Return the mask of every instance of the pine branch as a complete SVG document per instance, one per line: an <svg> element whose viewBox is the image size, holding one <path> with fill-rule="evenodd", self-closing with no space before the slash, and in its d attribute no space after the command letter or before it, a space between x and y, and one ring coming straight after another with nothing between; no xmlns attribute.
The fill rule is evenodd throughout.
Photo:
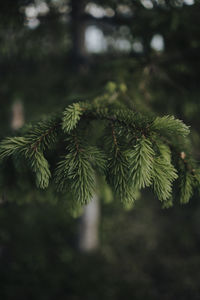
<svg viewBox="0 0 200 300"><path fill-rule="evenodd" d="M2 160L8 157L17 153L21 153L24 152L26 147L27 147L28 143L27 139L24 137L8 137L1 141L0 146L0 160Z"/></svg>
<svg viewBox="0 0 200 300"><path fill-rule="evenodd" d="M152 184L153 168L154 157L155 155L154 150L153 150L151 141L143 136L139 139L138 139L136 144L134 148L134 150L129 151L128 154L130 161L130 175L134 185L140 189L150 185Z"/></svg>
<svg viewBox="0 0 200 300"><path fill-rule="evenodd" d="M184 204L188 203L193 194L193 177L191 173L187 172L186 173L182 173L180 177L180 201L183 205Z"/></svg>
<svg viewBox="0 0 200 300"><path fill-rule="evenodd" d="M160 153L159 156L158 156L154 158L153 173L153 187L160 201L164 200L165 201L171 199L172 195L172 184L174 180L178 178L177 171L171 163L171 153L169 147L161 143L157 143L158 148Z"/></svg>
<svg viewBox="0 0 200 300"><path fill-rule="evenodd" d="M184 124L181 120L173 118L175 117L173 116L166 116L162 117L156 117L156 119L155 119L150 127L150 129L159 133L165 136L165 135L170 136L170 135L174 136L179 136L186 137L189 133L190 132L189 127Z"/></svg>
<svg viewBox="0 0 200 300"><path fill-rule="evenodd" d="M29 155L27 155L27 159L30 166L33 172L35 173L36 177L36 184L39 188L43 189L47 188L49 184L49 180L51 176L50 169L49 171L49 166L48 162L45 158L42 152L36 151L35 150Z"/></svg>
<svg viewBox="0 0 200 300"><path fill-rule="evenodd" d="M117 102L119 92L115 86L110 86L104 95L95 99L93 103L81 102L68 106L62 115L38 123L24 132L23 136L3 139L0 144L0 161L12 155L25 158L36 177L37 187L44 188L48 186L51 175L49 165L44 153L59 141L59 145L67 141L66 153L63 158L58 162L54 177L59 190L68 190L79 203L88 203L94 192L96 184L95 175L96 171L105 177L117 196L123 201L134 202L139 190L152 185L155 193L165 206L172 206L172 185L180 172L181 196L181 202L186 203L192 195L194 188L199 186L200 182L195 165L191 160L180 157L180 150L185 153L186 138L190 129L181 121L176 119L172 116L158 117L154 119L125 108ZM95 138L90 139L90 127L92 122L102 127ZM176 170L171 161L172 153L176 164L181 159L182 166ZM101 149L97 146L100 139L104 140ZM112 97L111 89L115 95Z"/></svg>
<svg viewBox="0 0 200 300"><path fill-rule="evenodd" d="M72 192L77 199L78 202L85 204L91 199L95 188L95 173L93 169L89 159L90 154L88 152L86 147L81 142L76 134L75 134L68 138L68 144L67 148L68 153L63 160L59 162L55 173L55 179L59 190L65 190L68 186Z"/></svg>
<svg viewBox="0 0 200 300"><path fill-rule="evenodd" d="M0 147L0 160L10 156L15 155L21 155L25 158L33 172L35 173L37 187L39 187L43 189L48 187L50 176L51 178L48 161L44 158L43 151L47 148L49 148L52 144L56 142L56 138L58 133L57 130L59 125L58 118L52 118L52 119L40 122L34 126L28 129L25 133L25 137L19 137L7 138L2 141Z"/></svg>
<svg viewBox="0 0 200 300"><path fill-rule="evenodd" d="M121 201L132 202L135 200L135 195L137 191L133 189L129 178L129 162L126 154L123 150L118 140L117 134L115 130L115 127L113 123L111 123L111 136L107 136L108 141L107 142L107 148L110 149L109 154L107 172L107 180L113 189L117 197L119 197Z"/></svg>
<svg viewBox="0 0 200 300"><path fill-rule="evenodd" d="M83 113L83 108L82 108L80 103L74 103L66 108L63 114L63 117L62 128L65 133L69 133L75 128L79 121L81 116Z"/></svg>
<svg viewBox="0 0 200 300"><path fill-rule="evenodd" d="M107 158L104 152L99 149L98 147L94 146L88 146L87 149L87 151L89 155L89 160L90 160L92 165L94 168L96 167L98 171L102 174L105 174L106 170L106 162Z"/></svg>
<svg viewBox="0 0 200 300"><path fill-rule="evenodd" d="M42 121L37 124L30 129L29 130L25 135L26 138L29 143L29 149L35 151L43 151L47 148L48 148L53 144L56 142L57 137L59 133L59 129L60 125L61 122L59 117L53 117L53 118Z"/></svg>

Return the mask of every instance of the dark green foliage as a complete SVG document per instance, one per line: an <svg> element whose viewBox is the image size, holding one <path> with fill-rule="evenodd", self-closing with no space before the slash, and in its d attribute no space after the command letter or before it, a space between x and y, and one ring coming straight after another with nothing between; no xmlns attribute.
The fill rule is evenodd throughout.
<svg viewBox="0 0 200 300"><path fill-rule="evenodd" d="M168 147L164 145L160 145L160 149L162 146L161 154L157 157L154 159L153 178L153 186L155 191L157 195L160 200L166 200L171 198L172 194L172 184L175 179L177 179L178 175L177 176L177 171L171 163L171 158L170 151Z"/></svg>
<svg viewBox="0 0 200 300"><path fill-rule="evenodd" d="M46 154L49 148L53 148L57 165L53 177L59 190L69 192L80 203L88 203L96 189L96 178L97 174L104 176L118 198L126 202L133 202L140 189L152 186L159 199L165 201L165 207L171 203L173 181L178 178L179 172L172 163L172 155L181 161L180 144L183 150L189 132L189 128L181 121L171 116L151 118L123 107L118 102L105 105L104 100L108 102L117 89L117 85L113 83L107 86L105 94L94 99L93 103L81 102L72 104L65 109L64 113L41 122L27 129L22 130L24 136L4 139L0 145L0 156L1 160L10 156L24 157L35 174L37 187L47 188L49 184L51 159L47 161ZM181 167L181 203L188 202L195 186L192 172L187 170L187 174ZM94 123L102 126L102 130L98 131L95 138L90 139L90 131ZM57 145L63 149L57 157L56 153ZM194 170L196 166L188 164L188 168ZM100 139L102 143L100 150L99 146Z"/></svg>
<svg viewBox="0 0 200 300"><path fill-rule="evenodd" d="M113 189L116 195L117 196L123 201L133 201L135 200L135 196L130 182L129 165L129 161L122 147L119 143L117 138L117 134L115 130L113 123L110 129L110 131L111 137L110 135L110 140L107 145L108 149L109 157L108 156L107 176L107 180Z"/></svg>
<svg viewBox="0 0 200 300"><path fill-rule="evenodd" d="M49 148L52 144L56 142L57 136L58 131L60 126L60 118L58 117L50 117L52 118L39 122L26 130L26 127L25 130L25 136L27 140L30 145L30 148L35 151L35 150L39 150L43 151L47 148Z"/></svg>
<svg viewBox="0 0 200 300"><path fill-rule="evenodd" d="M11 106L18 99L23 103L26 123L43 114L49 114L80 100L94 100L94 105L83 103L84 108L69 133L62 130L64 108L60 115L58 127L51 134L58 132L55 144L49 133L45 137L50 137L47 147L43 142L45 129L36 136L32 136L32 144L43 136L36 148L47 159L52 176L47 190L34 188L35 176L30 164L35 155L30 153L30 146L26 160L23 143L16 151L10 147L10 140L5 141L7 150L14 153L0 165L0 280L1 284L0 299L11 300L53 300L57 299L78 300L119 300L123 299L150 300L199 300L200 228L200 204L198 194L194 192L192 201L186 206L180 206L177 202L181 195L192 195L187 192L200 187L199 172L195 163L190 161L192 154L199 160L199 134L200 92L199 86L200 70L200 9L199 0L190 5L194 1L176 0L141 1L129 0L8 0L0 2L0 104L0 140L10 135ZM71 183L67 178L64 194L53 192L56 167L68 153L68 135L73 133L74 128L88 152L87 158L94 171L101 199L100 248L95 255L82 255L75 250L77 238L76 222L70 218L68 205L78 201L70 192ZM119 192L112 196L111 185L115 178L111 177L112 167L108 173L109 159L114 160L115 155L110 121L114 125L120 150L116 163L123 162L125 175L130 174L128 153L135 150L136 142L144 135L152 145L154 164L150 187L142 191L140 200L136 204L134 210L123 211L116 198L120 197ZM74 20L72 5L75 1L80 8L81 3L100 6L100 13L103 6L110 15L97 18L88 12L80 17L80 29L91 25L102 31L105 40L114 44L130 44L130 51L119 52L110 45L102 54L87 53L87 57L78 59L74 54ZM153 113L161 116L173 114L191 126L192 145L186 146L187 139L174 131L169 134L169 129L164 129L166 125L151 129L154 119L138 112ZM49 13L37 17L40 23L36 29L26 27L27 20L24 10L28 6L39 8L40 3L49 5ZM164 41L164 48L161 52L151 48L151 39L159 33ZM99 95L104 84L111 80L124 85L109 83L105 94ZM24 138L30 134L28 128L14 134ZM167 175L173 174L173 168L179 178L167 180ZM154 201L151 187L163 202ZM134 44L139 44L143 50L139 54L135 49ZM160 205L169 207L173 203L171 210L160 210ZM132 181L124 177L126 190ZM109 132L110 149L105 142ZM191 178L185 186L186 173ZM181 152L187 154L184 163ZM110 185L104 184L105 180L105 176ZM79 71L75 66L82 64ZM133 202L124 202L129 206ZM170 197L164 200L170 192Z"/></svg>
<svg viewBox="0 0 200 300"><path fill-rule="evenodd" d="M71 105L65 109L64 114L63 112L63 117L62 128L65 133L69 133L71 130L75 128L77 124L80 119L80 117L82 113L82 109L79 103L73 103L75 104Z"/></svg>
<svg viewBox="0 0 200 300"><path fill-rule="evenodd" d="M65 190L68 188L73 192L74 196L77 196L77 200L82 203L87 203L91 198L93 194L95 186L95 173L93 169L89 159L90 155L87 148L81 143L77 135L75 133L71 136L67 140L68 145L66 149L68 154L63 158L63 160L59 162L57 168L55 172L55 179L58 185L59 190Z"/></svg>
<svg viewBox="0 0 200 300"><path fill-rule="evenodd" d="M151 126L151 129L156 131L163 135L170 136L170 135L177 136L182 135L180 136L186 137L189 133L189 128L180 120L174 118L174 116L165 116L163 117L156 117Z"/></svg>
<svg viewBox="0 0 200 300"><path fill-rule="evenodd" d="M26 146L27 142L25 138L23 137L15 137L9 138L9 137L1 141L0 155L0 159L3 159L7 157L16 153L20 153L24 151L24 147Z"/></svg>
<svg viewBox="0 0 200 300"><path fill-rule="evenodd" d="M180 178L180 196L180 202L186 204L184 203L188 203L193 193L193 189L194 179L192 174L188 172L187 172L183 174L182 174Z"/></svg>
<svg viewBox="0 0 200 300"><path fill-rule="evenodd" d="M42 152L38 151L33 151L30 153L30 157L28 154L27 157L28 163L29 163L32 170L35 174L36 178L36 183L37 187L39 187L43 189L48 187L49 183L49 178L50 180L51 175L48 162L45 158Z"/></svg>
<svg viewBox="0 0 200 300"><path fill-rule="evenodd" d="M131 174L132 180L134 185L140 189L151 185L152 181L153 166L154 156L154 152L152 148L152 144L150 140L149 140L143 136L141 138L137 140L134 150L129 152L129 157L131 165L130 164Z"/></svg>

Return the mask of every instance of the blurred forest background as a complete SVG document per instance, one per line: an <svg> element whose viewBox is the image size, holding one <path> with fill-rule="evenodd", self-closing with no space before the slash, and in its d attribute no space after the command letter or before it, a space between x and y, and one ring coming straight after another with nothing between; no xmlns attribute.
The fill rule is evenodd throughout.
<svg viewBox="0 0 200 300"><path fill-rule="evenodd" d="M0 139L17 131L24 123L40 119L42 115L53 113L74 101L92 99L102 92L106 84L111 81L126 88L126 104L131 108L152 114L173 114L191 126L192 152L198 161L200 141L198 133L200 108L200 90L199 86L200 70L200 2L193 0L104 0L99 1L75 0L7 0L0 3ZM91 253L82 252L78 249L79 227L81 217L75 218L67 207L67 197L54 194L51 189L44 191L37 190L28 176L18 177L11 163L9 168L1 169L0 238L0 298L4 300L17 299L52 300L56 299L79 300L107 299L112 300L128 299L167 300L179 299L183 300L190 299L195 300L200 298L200 202L196 194L188 205L180 205L177 200L172 208L162 209L158 200L146 189L133 208L123 208L122 204L115 200L107 187L102 187L100 195L99 247Z"/></svg>

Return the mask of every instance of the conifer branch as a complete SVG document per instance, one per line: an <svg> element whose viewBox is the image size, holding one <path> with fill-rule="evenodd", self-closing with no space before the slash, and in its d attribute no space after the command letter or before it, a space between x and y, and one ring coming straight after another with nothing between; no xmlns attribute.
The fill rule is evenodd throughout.
<svg viewBox="0 0 200 300"><path fill-rule="evenodd" d="M109 134L109 129L108 127L107 136L107 148L108 154L107 179L108 183L110 184L113 189L116 196L120 198L121 201L134 202L137 191L133 189L133 185L131 183L129 173L129 162L126 155L125 151L123 151L122 147L118 141L117 134L114 123L111 123L111 138Z"/></svg>
<svg viewBox="0 0 200 300"><path fill-rule="evenodd" d="M115 99L109 99L110 91L106 92L105 96L95 99L94 103L81 102L75 103L67 107L62 115L41 122L24 132L24 136L7 138L0 142L0 160L15 155L24 157L35 174L37 187L44 188L48 186L51 175L48 162L43 153L56 144L59 137L59 143L64 139L63 143L67 142L66 153L58 163L53 177L60 191L69 190L80 203L88 203L95 190L95 171L104 176L116 195L123 201L133 202L141 188L152 186L159 199L164 201L164 206L171 206L172 187L179 174L181 174L179 180L181 189L181 202L186 203L192 195L194 188L200 185L200 177L196 171L197 167L186 158L185 141L190 129L183 122L171 116L153 118L142 115L119 105L115 105L111 102L116 101L118 93L115 86ZM90 131L90 127L93 121L101 123L105 130L98 133L96 139L92 142L86 130ZM102 150L96 144L99 139L103 140ZM172 164L172 154L177 170ZM181 155L180 146L183 150ZM108 105L104 104L108 101Z"/></svg>
<svg viewBox="0 0 200 300"><path fill-rule="evenodd" d="M172 195L172 184L174 180L178 178L177 172L173 165L169 162L164 159L164 157L160 156L156 158L155 157L154 164L153 183L153 187L160 201L165 200L163 201L170 199Z"/></svg>
<svg viewBox="0 0 200 300"><path fill-rule="evenodd" d="M29 143L29 150L35 152L39 150L39 151L43 151L51 145L56 142L56 139L59 133L58 131L61 122L59 117L54 117L56 118L49 119L45 121L40 122L28 131L25 135L26 138Z"/></svg>
<svg viewBox="0 0 200 300"><path fill-rule="evenodd" d="M21 153L25 151L25 148L27 145L28 144L26 138L24 137L8 137L1 141L0 146L0 160L2 160L17 153Z"/></svg>
<svg viewBox="0 0 200 300"><path fill-rule="evenodd" d="M58 190L64 190L68 187L80 203L85 204L90 200L93 194L95 186L95 173L89 160L89 154L84 144L79 139L75 132L67 138L68 146L66 147L67 153L63 159L63 160L59 162L55 172L55 180L58 186Z"/></svg>
<svg viewBox="0 0 200 300"><path fill-rule="evenodd" d="M188 172L184 173L182 173L180 177L180 201L183 205L184 204L188 203L193 194L193 187L194 183L193 180L193 176Z"/></svg>
<svg viewBox="0 0 200 300"><path fill-rule="evenodd" d="M83 113L83 108L82 108L80 103L75 103L72 105L68 106L65 110L63 114L62 128L65 133L70 133L76 126L79 121L81 116Z"/></svg>
<svg viewBox="0 0 200 300"><path fill-rule="evenodd" d="M39 188L43 189L47 188L49 184L49 180L51 176L50 169L49 171L49 166L48 162L45 158L42 152L35 150L31 153L31 157L30 155L26 158L28 158L28 162L32 170L35 174L36 178L36 184Z"/></svg>
<svg viewBox="0 0 200 300"><path fill-rule="evenodd" d="M154 158L155 154L152 145L151 141L142 135L140 139L138 139L136 144L133 150L129 152L130 166L130 175L132 179L134 185L140 189L151 185L152 181L153 169Z"/></svg>
<svg viewBox="0 0 200 300"><path fill-rule="evenodd" d="M184 137L188 136L189 132L190 132L189 127L184 124L181 120L173 118L175 117L173 116L172 116L166 115L168 116L160 117L156 117L152 124L150 128L152 130L154 130L162 135L170 136L171 135L180 136Z"/></svg>

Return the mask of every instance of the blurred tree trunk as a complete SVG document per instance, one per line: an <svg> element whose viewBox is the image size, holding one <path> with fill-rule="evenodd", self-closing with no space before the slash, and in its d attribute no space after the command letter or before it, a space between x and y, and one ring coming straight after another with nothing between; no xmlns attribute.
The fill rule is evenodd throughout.
<svg viewBox="0 0 200 300"><path fill-rule="evenodd" d="M97 194L96 193L93 197L93 198L89 204L85 206L83 215L81 216L80 220L79 241L79 249L84 252L89 252L94 250L98 248L99 242L99 236L98 232L99 222L100 213L99 198Z"/></svg>
<svg viewBox="0 0 200 300"><path fill-rule="evenodd" d="M24 125L24 111L22 102L19 100L18 100L14 102L11 108L11 113L12 113L11 117L11 121L10 125L11 127L14 131L19 129L20 128ZM4 205L6 202L6 196L4 192L0 197L0 205ZM5 246L0 244L0 257L2 256L4 251L5 251Z"/></svg>
<svg viewBox="0 0 200 300"><path fill-rule="evenodd" d="M98 196L96 193L93 198L89 204L85 206L83 214L80 219L79 226L79 230L78 247L81 251L85 252L89 252L94 250L98 247L99 243L99 236L98 232L99 222L100 209ZM74 60L74 63L76 67L78 72L84 72L87 68L87 54L85 42L85 35L86 25L83 19L85 8L86 0L72 0L72 37L73 43L72 52L73 50L72 56Z"/></svg>
<svg viewBox="0 0 200 300"><path fill-rule="evenodd" d="M11 127L13 130L17 130L23 126L24 124L24 111L22 102L19 100L18 100L14 102L12 106L12 114L11 123Z"/></svg>

